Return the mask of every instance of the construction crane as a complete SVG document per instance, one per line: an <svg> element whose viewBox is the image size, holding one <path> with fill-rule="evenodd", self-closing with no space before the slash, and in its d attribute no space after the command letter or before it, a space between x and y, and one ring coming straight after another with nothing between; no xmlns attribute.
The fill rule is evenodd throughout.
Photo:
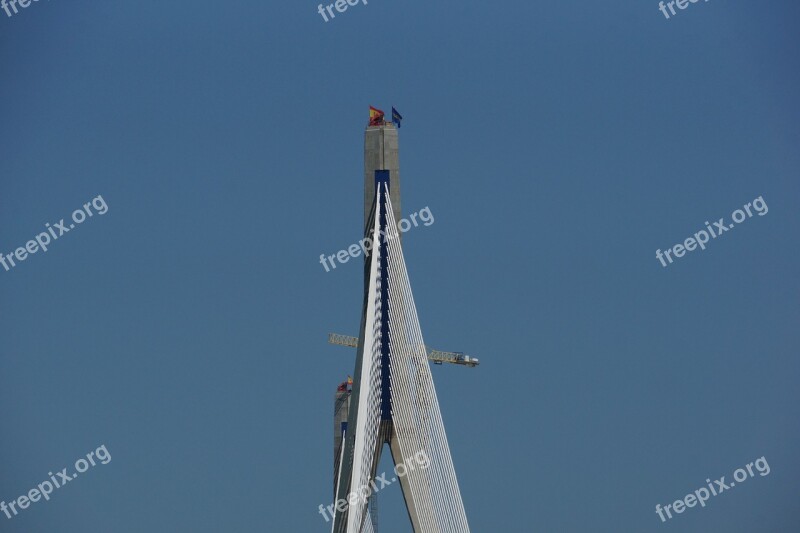
<svg viewBox="0 0 800 533"><path fill-rule="evenodd" d="M432 349L425 345L425 349L428 355L428 359L439 366L443 363L448 363L471 367L475 367L479 365L479 359L471 356L466 355L462 352L446 352ZM359 344L359 339L355 337L332 333L329 333L328 342L332 344L350 347L357 348Z"/></svg>

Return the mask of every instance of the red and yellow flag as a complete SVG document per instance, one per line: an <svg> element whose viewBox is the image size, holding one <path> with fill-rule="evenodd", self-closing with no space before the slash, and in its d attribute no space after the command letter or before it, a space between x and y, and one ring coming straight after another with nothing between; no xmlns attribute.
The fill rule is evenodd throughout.
<svg viewBox="0 0 800 533"><path fill-rule="evenodd" d="M383 125L384 119L384 112L374 107L370 106L370 115L369 126L378 126Z"/></svg>

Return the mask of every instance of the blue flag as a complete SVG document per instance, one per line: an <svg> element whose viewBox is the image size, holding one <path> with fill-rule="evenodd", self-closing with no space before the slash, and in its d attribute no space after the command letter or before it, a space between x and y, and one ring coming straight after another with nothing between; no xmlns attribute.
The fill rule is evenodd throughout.
<svg viewBox="0 0 800 533"><path fill-rule="evenodd" d="M396 124L399 129L401 127L401 123L402 117L398 111L393 107L392 108L392 122Z"/></svg>

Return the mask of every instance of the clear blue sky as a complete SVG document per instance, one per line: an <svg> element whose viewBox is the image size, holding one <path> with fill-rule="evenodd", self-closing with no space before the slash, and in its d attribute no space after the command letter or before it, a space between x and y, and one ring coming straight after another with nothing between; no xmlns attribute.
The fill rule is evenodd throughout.
<svg viewBox="0 0 800 533"><path fill-rule="evenodd" d="M354 352L325 344L328 331L358 334L362 271L352 262L326 273L318 260L356 241L362 227L363 135L369 104L405 115L400 137L404 213L430 206L436 223L407 232L403 245L427 344L481 357L480 368L434 367L433 372L472 532L796 532L799 526L800 372L800 253L798 2L698 1L667 21L653 0L546 2L441 2L369 0L325 23L312 1L52 1L37 1L10 18L0 11L0 252L8 254L100 194L109 212L94 216L9 271L0 268L0 500L11 501L104 443L112 457L10 520L0 513L0 532L327 532L316 506L332 499L332 393L353 368ZM654 256L760 195L770 208L664 269ZM764 455L772 470L662 523L654 511ZM383 533L410 532L397 485L382 492Z"/></svg>

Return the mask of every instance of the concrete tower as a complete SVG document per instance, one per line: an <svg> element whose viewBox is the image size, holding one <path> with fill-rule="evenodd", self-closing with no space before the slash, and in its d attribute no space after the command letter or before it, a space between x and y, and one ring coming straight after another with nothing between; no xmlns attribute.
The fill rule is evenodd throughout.
<svg viewBox="0 0 800 533"><path fill-rule="evenodd" d="M373 533L377 528L376 496L381 487L376 486L377 470L384 447L388 444L396 475L390 481L399 483L414 533L469 533L469 528L455 472L413 297L397 226L401 219L398 133L393 124L380 122L374 117L365 132L364 159L365 182L364 233L374 241L366 255L364 269L364 296L352 391L341 386L334 399L334 459L336 512L333 518L332 533ZM410 469L410 457L426 458L426 467ZM340 508L338 501L348 504Z"/></svg>
<svg viewBox="0 0 800 533"><path fill-rule="evenodd" d="M401 205L398 132L393 123L389 122L379 126L368 126L365 132L364 145L364 228L369 227L372 221L370 215L375 199L375 170L389 170L391 178L390 198L393 206L394 218L398 222L401 218Z"/></svg>

